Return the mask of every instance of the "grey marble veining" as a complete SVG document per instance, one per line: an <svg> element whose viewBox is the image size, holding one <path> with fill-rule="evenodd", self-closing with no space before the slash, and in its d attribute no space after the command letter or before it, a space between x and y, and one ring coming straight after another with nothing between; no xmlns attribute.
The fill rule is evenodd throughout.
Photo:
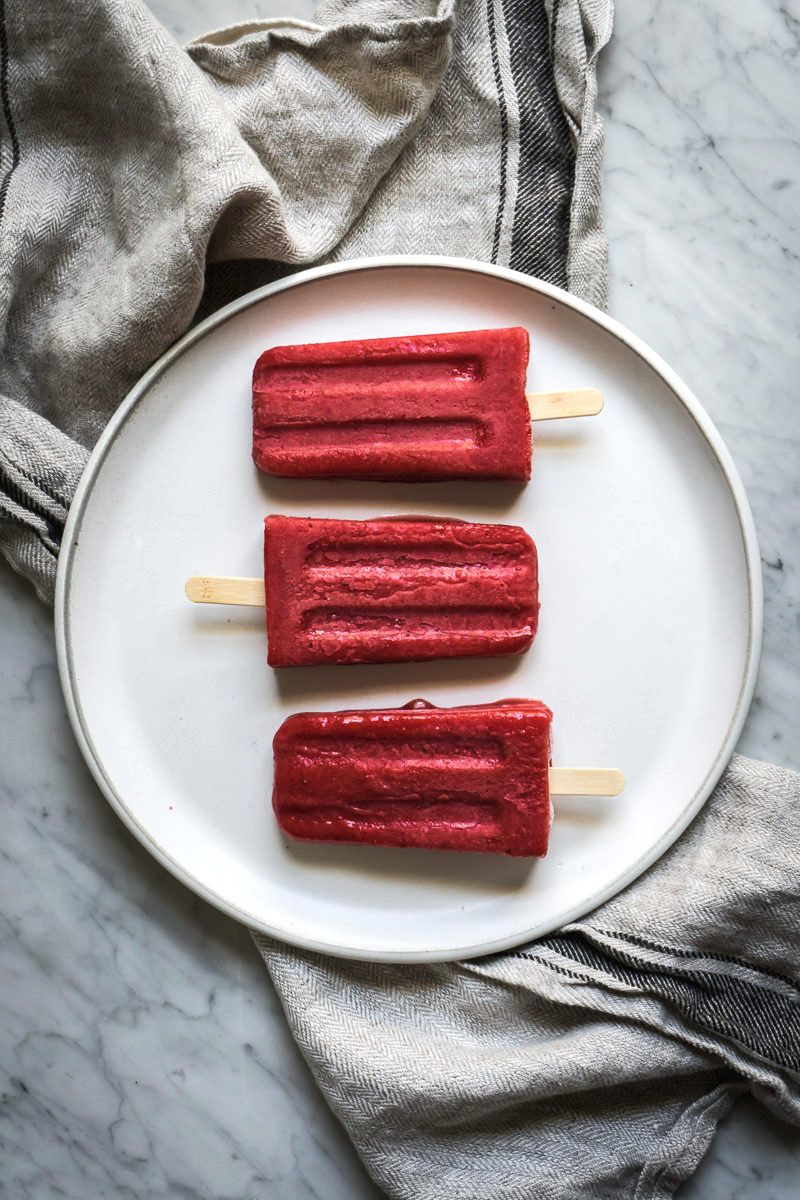
<svg viewBox="0 0 800 1200"><path fill-rule="evenodd" d="M68 725L56 675L51 616L4 564L0 568L0 750L3 832L0 842L0 1193L14 1200L177 1197L247 1200L377 1198L340 1127L324 1105L285 1027L276 997L244 930L190 894L149 858L113 815L86 771ZM800 138L795 131L800 8L774 0L702 0L691 6L642 1L618 7L615 38L602 63L601 102L607 129L605 217L611 246L611 312L661 352L696 392L727 439L751 498L764 558L766 607L764 656L757 697L740 746L746 752L798 767L798 450L800 410L793 395L797 361ZM744 1100L724 1125L697 1174L680 1192L684 1200L790 1200L800 1182L800 1135ZM153 11L179 41L236 21L275 15L312 16L310 0L151 0Z"/></svg>
<svg viewBox="0 0 800 1200"><path fill-rule="evenodd" d="M144 852L113 814L88 774L69 727L57 678L50 614L31 595L29 587L3 567L0 597L2 692L0 707L3 824L0 878L0 1194L12 1200L179 1197L249 1200L290 1197L339 1200L375 1195L337 1123L328 1111L286 1029L280 1006L246 931L183 888Z"/></svg>
<svg viewBox="0 0 800 1200"><path fill-rule="evenodd" d="M765 597L764 651L756 698L740 747L741 751L797 767L800 582L797 566L800 522L800 411L795 394L800 362L797 334L800 282L800 152L795 121L800 15L775 0L745 5L706 0L701 4L671 6L647 3L617 14L617 35L604 62L601 103L607 126L605 213L611 251L611 312L661 352L695 392L722 432L749 493L762 551Z"/></svg>

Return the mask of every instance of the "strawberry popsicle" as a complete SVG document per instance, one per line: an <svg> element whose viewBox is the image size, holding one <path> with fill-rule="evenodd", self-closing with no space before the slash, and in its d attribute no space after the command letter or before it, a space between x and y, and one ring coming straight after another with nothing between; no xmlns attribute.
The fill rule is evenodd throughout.
<svg viewBox="0 0 800 1200"><path fill-rule="evenodd" d="M276 667L330 663L389 662L453 657L519 654L528 649L536 633L539 605L536 549L530 537L518 526L473 524L455 519L406 517L359 521L271 516L265 520L265 590L269 664Z"/></svg>
<svg viewBox="0 0 800 1200"><path fill-rule="evenodd" d="M297 840L368 844L542 857L547 853L552 811L549 780L551 711L536 700L508 700L495 704L440 709L420 699L400 708L297 714L287 718L274 737L274 809L280 829Z"/></svg>
<svg viewBox="0 0 800 1200"><path fill-rule="evenodd" d="M280 476L421 480L456 478L529 480L531 465L531 415L525 392L530 337L523 327L276 347L260 355L253 373L253 458L260 470Z"/></svg>

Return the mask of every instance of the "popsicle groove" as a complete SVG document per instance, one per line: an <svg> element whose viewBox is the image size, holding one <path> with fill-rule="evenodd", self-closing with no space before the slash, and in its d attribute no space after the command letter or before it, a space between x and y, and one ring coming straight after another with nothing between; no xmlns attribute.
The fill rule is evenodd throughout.
<svg viewBox="0 0 800 1200"><path fill-rule="evenodd" d="M339 569L343 567L392 569L405 568L409 569L462 567L488 569L498 566L513 568L519 557L519 543L493 546L487 544L473 545L461 542L457 544L432 541L422 542L399 551L397 544L389 541L360 538L349 543L342 539L336 543L319 541L311 544L305 560L311 570Z"/></svg>
<svg viewBox="0 0 800 1200"><path fill-rule="evenodd" d="M466 447L482 445L487 432L478 420L455 418L407 418L384 416L379 418L354 418L346 422L322 422L315 420L285 420L265 421L259 431L258 443L266 448L273 442L283 451L301 455L318 453L321 446L340 448L343 452L350 449L384 445L392 447L401 445L407 450L428 447L431 438L443 443Z"/></svg>
<svg viewBox="0 0 800 1200"><path fill-rule="evenodd" d="M406 638L418 638L421 633L429 634L432 629L453 636L499 630L513 637L531 633L531 622L522 620L517 630L510 626L509 618L517 614L523 616L518 606L464 606L460 604L449 610L422 606L384 607L375 605L366 610L363 603L357 607L340 605L335 608L317 607L304 610L301 623L306 631L330 632L343 643L354 637L361 638L365 631L394 630L394 640Z"/></svg>
<svg viewBox="0 0 800 1200"><path fill-rule="evenodd" d="M371 358L359 357L327 362L323 359L305 364L301 361L285 362L261 362L258 383L259 389L269 385L270 390L292 390L348 388L352 391L366 385L403 384L470 383L483 378L482 362L474 356L429 353L424 356L400 356L395 352L382 355L374 351Z"/></svg>
<svg viewBox="0 0 800 1200"><path fill-rule="evenodd" d="M348 739L319 737L306 739L294 748L299 760L311 762L320 758L339 761L344 754L351 765L370 771L374 770L376 760L380 761L382 771L395 768L403 770L409 765L448 769L462 767L492 769L502 762L503 752L500 742L493 738L475 738L462 741L430 738L407 740L389 741L379 738L363 738L353 737Z"/></svg>

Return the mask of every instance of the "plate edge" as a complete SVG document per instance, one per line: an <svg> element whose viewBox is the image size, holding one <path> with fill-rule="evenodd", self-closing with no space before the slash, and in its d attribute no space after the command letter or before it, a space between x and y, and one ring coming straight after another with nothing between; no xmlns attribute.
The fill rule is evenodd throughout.
<svg viewBox="0 0 800 1200"><path fill-rule="evenodd" d="M763 620L763 588L757 532L743 483L724 440L699 401L674 370L648 344L612 317L561 288L508 268L469 259L434 256L375 256L309 268L249 292L205 319L171 346L136 383L112 416L89 457L70 506L57 567L54 616L57 666L68 715L77 741L92 776L118 816L147 851L178 880L216 908L265 936L305 949L342 958L382 962L445 962L502 952L542 936L586 914L620 892L657 861L689 825L708 798L733 753L753 697L760 658ZM83 513L107 452L129 415L157 378L194 343L244 309L282 291L334 275L377 269L416 268L464 270L505 280L559 301L615 336L661 377L695 422L721 467L736 508L747 571L749 598L749 628L745 667L735 709L723 742L702 784L652 851L640 859L614 883L561 916L557 925L547 921L492 942L437 951L367 950L358 947L336 946L300 937L292 938L225 900L185 870L137 824L103 770L83 719L72 668L68 615L69 584Z"/></svg>

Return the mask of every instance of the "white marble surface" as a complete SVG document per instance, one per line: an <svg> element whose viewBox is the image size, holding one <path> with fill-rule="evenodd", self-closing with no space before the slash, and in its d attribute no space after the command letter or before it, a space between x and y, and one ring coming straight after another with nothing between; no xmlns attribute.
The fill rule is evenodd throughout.
<svg viewBox="0 0 800 1200"><path fill-rule="evenodd" d="M378 1196L315 1087L283 1024L279 1006L245 932L188 893L150 860L117 821L91 781L69 730L57 680L50 615L3 564L0 568L0 772L3 808L0 878L0 1071L0 1194L16 1200L177 1197L252 1200L315 1197L353 1200ZM721 427L749 490L763 550L766 599L765 649L757 697L740 746L745 752L799 767L798 448L800 409L793 394L797 368L800 136L795 132L800 19L798 0L703 0L688 6L641 0L618 8L615 39L603 62L600 97L607 123L606 212L611 248L611 311L659 350L691 385ZM682 1200L787 1200L799 1192L800 1135L744 1100L726 1122L697 1174L681 1191ZM150 0L154 12L180 40L253 16L312 14L309 0Z"/></svg>

